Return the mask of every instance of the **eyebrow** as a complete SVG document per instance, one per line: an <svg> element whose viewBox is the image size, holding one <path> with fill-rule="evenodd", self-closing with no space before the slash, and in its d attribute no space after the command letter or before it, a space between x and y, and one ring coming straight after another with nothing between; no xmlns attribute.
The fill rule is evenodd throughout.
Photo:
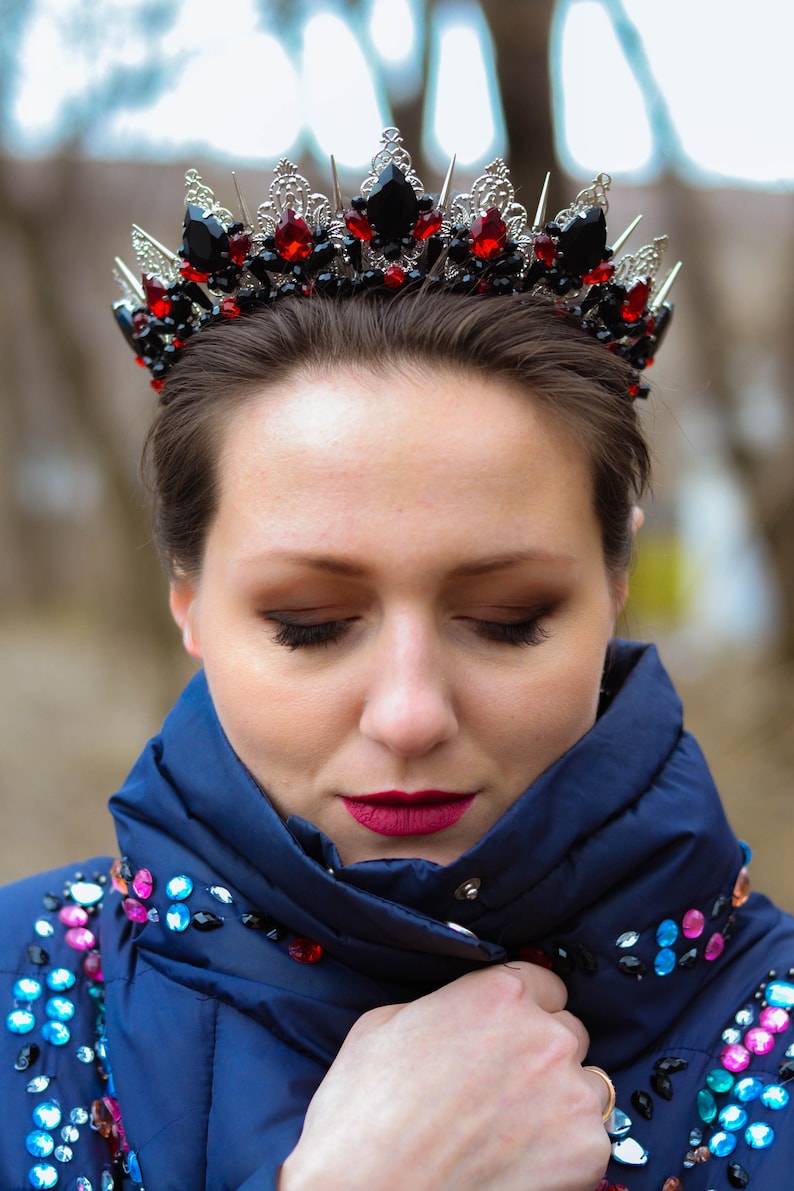
<svg viewBox="0 0 794 1191"><path fill-rule="evenodd" d="M485 574L526 564L539 565L574 565L579 560L573 555L542 550L527 550L510 552L480 559L453 568L452 574L456 576L471 576ZM322 570L345 576L359 578L367 575L367 568L349 559L333 555L280 552L267 555L268 561L284 562L310 569ZM260 561L261 555L246 560L251 563Z"/></svg>

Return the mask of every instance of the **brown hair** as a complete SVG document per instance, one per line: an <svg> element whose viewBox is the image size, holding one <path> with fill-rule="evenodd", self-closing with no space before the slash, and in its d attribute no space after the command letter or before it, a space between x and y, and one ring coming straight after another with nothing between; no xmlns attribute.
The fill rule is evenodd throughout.
<svg viewBox="0 0 794 1191"><path fill-rule="evenodd" d="M648 486L650 467L649 453L636 410L628 398L629 366L565 318L548 300L521 295L486 297L426 291L385 297L373 294L352 299L288 298L224 324L203 329L188 345L168 376L144 449L144 472L154 499L154 538L170 576L195 580L201 572L205 539L218 502L218 458L224 427L234 410L270 384L348 366L385 376L400 366L430 373L440 370L504 378L582 445L591 464L595 510L600 523L606 567L618 575L630 561L632 508Z"/></svg>

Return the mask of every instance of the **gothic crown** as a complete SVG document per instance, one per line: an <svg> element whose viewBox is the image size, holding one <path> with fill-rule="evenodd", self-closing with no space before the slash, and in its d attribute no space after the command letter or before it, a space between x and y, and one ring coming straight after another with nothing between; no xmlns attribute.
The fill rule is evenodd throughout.
<svg viewBox="0 0 794 1191"><path fill-rule="evenodd" d="M638 375L653 359L668 328L673 308L666 300L680 264L675 266L660 285L657 280L666 236L618 259L617 253L639 222L639 215L611 247L607 245L606 215L610 177L602 173L550 222L544 220L548 174L533 222L517 200L506 164L498 158L475 180L469 193L452 194L453 161L438 199L426 194L397 128L386 129L358 195L345 205L332 157L333 197L314 192L292 162L281 159L266 197L252 218L235 182L241 218L222 207L194 169L186 173L187 201L182 247L175 254L134 224L133 245L141 280L117 257L115 274L124 294L112 309L139 365L149 368L156 391L189 338L207 324L228 320L288 296L341 298L374 289L388 296L435 284L448 291L490 296L517 293L542 294L610 350L625 358L634 370L628 396L643 396L649 391Z"/></svg>

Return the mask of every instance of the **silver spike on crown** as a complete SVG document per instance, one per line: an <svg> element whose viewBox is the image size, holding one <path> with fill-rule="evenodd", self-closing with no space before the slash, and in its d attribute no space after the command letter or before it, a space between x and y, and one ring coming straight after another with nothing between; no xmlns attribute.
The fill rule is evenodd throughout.
<svg viewBox="0 0 794 1191"><path fill-rule="evenodd" d="M681 263L661 282L657 279L667 238L660 237L631 254L615 257L639 223L639 215L612 245L607 245L608 174L600 174L554 220L546 223L547 174L533 222L517 199L507 166L500 158L491 163L466 193L452 194L453 158L437 200L425 192L397 128L387 128L358 194L345 205L335 163L331 158L332 199L315 191L293 163L283 158L276 167L268 194L252 218L234 177L241 218L236 221L194 169L186 173L187 203L181 249L175 254L135 224L132 240L141 280L117 258L115 271L124 295L113 305L116 319L141 364L148 368L157 391L186 342L206 325L235 319L249 311L288 297L323 295L338 299L372 289L382 295L407 296L426 286L483 297L522 293L544 296L609 349L626 359L634 371L628 394L632 398L648 392L637 375L651 362L671 321L673 307L666 301Z"/></svg>

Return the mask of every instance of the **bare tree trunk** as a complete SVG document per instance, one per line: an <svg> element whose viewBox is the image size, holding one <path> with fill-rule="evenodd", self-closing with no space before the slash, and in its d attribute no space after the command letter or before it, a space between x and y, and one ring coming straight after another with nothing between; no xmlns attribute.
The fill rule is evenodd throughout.
<svg viewBox="0 0 794 1191"><path fill-rule="evenodd" d="M85 343L77 336L68 299L68 283L54 276L50 242L43 232L50 224L51 212L17 202L8 178L9 162L0 157L0 221L24 261L39 338L54 361L61 386L61 400L68 404L74 421L98 465L109 499L109 510L130 558L137 562L123 593L111 593L129 629L158 641L173 640L163 596L163 580L153 550L146 547L151 535L141 502L137 498L125 448L113 434L109 414L103 407L101 380ZM59 160L58 200L62 210L67 210L77 162L65 156Z"/></svg>
<svg viewBox="0 0 794 1191"><path fill-rule="evenodd" d="M482 6L489 24L496 48L496 63L503 101L509 146L508 158L513 180L522 187L520 198L532 217L546 171L552 172L548 208L550 216L563 207L569 197L560 170L555 168L556 157L554 142L549 51L551 27L556 0L482 0Z"/></svg>

